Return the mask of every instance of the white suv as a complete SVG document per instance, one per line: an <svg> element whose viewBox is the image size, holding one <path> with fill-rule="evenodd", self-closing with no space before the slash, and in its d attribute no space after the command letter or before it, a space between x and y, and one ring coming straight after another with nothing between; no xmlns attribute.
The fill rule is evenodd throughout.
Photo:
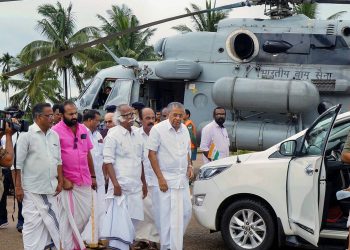
<svg viewBox="0 0 350 250"><path fill-rule="evenodd" d="M341 105L338 105L323 113L314 123L311 127L264 151L226 158L211 162L202 166L195 182L193 191L194 213L199 223L212 231L221 231L224 240L229 248L237 250L248 249L261 250L270 249L276 242L280 247L284 244L298 246L317 246L324 249L330 249L329 245L341 245L341 249L345 249L344 244L348 234L346 224L349 208L349 201L337 201L336 192L350 185L350 165L343 164L340 160L341 150L350 129L350 112L338 115Z"/></svg>

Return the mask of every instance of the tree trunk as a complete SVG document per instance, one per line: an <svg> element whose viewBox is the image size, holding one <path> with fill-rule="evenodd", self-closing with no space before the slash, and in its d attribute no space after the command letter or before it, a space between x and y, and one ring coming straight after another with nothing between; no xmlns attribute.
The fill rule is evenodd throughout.
<svg viewBox="0 0 350 250"><path fill-rule="evenodd" d="M67 73L67 68L63 68L63 75L64 79L63 77L64 86L65 96L65 100L69 99L68 98L68 88Z"/></svg>

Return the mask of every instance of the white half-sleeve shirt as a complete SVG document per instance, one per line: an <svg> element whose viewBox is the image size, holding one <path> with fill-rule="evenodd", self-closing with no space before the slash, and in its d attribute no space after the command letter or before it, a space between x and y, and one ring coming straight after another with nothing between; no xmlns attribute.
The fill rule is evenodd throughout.
<svg viewBox="0 0 350 250"><path fill-rule="evenodd" d="M160 168L164 177L167 182L169 188L183 188L188 179L186 175L187 171L188 163L188 154L190 151L190 144L191 142L189 133L187 128L183 123L177 131L173 128L169 120L168 119L157 124L151 129L146 148L156 152L158 161Z"/></svg>

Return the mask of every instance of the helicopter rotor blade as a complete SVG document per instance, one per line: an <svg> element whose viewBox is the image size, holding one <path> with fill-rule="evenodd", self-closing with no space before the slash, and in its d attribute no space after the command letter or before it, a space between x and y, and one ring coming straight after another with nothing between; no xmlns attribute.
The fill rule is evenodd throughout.
<svg viewBox="0 0 350 250"><path fill-rule="evenodd" d="M338 4L350 4L350 0L315 0L315 2L319 3L323 3Z"/></svg>
<svg viewBox="0 0 350 250"><path fill-rule="evenodd" d="M252 1L248 0L246 1L222 6L210 9L203 10L180 15L155 21L142 25L124 30L124 31L113 33L104 37L82 44L70 49L65 50L55 54L38 60L28 65L21 67L10 72L5 73L4 75L9 76L13 76L22 73L26 71L44 64L48 64L52 61L61 57L68 56L74 53L82 50L105 42L114 38L118 38L119 37L133 32L160 24L175 20L180 19L191 16L213 11L217 11L236 8L247 6L252 6Z"/></svg>

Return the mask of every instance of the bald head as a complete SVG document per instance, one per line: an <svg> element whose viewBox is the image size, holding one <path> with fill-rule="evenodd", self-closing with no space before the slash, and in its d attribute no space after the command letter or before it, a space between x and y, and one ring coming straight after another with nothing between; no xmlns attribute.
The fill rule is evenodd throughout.
<svg viewBox="0 0 350 250"><path fill-rule="evenodd" d="M107 129L109 129L115 126L116 125L113 121L113 117L114 113L106 113L104 119L105 124Z"/></svg>
<svg viewBox="0 0 350 250"><path fill-rule="evenodd" d="M149 132L154 125L155 121L155 115L154 111L150 108L143 108L141 112L141 120L143 129L147 135Z"/></svg>

